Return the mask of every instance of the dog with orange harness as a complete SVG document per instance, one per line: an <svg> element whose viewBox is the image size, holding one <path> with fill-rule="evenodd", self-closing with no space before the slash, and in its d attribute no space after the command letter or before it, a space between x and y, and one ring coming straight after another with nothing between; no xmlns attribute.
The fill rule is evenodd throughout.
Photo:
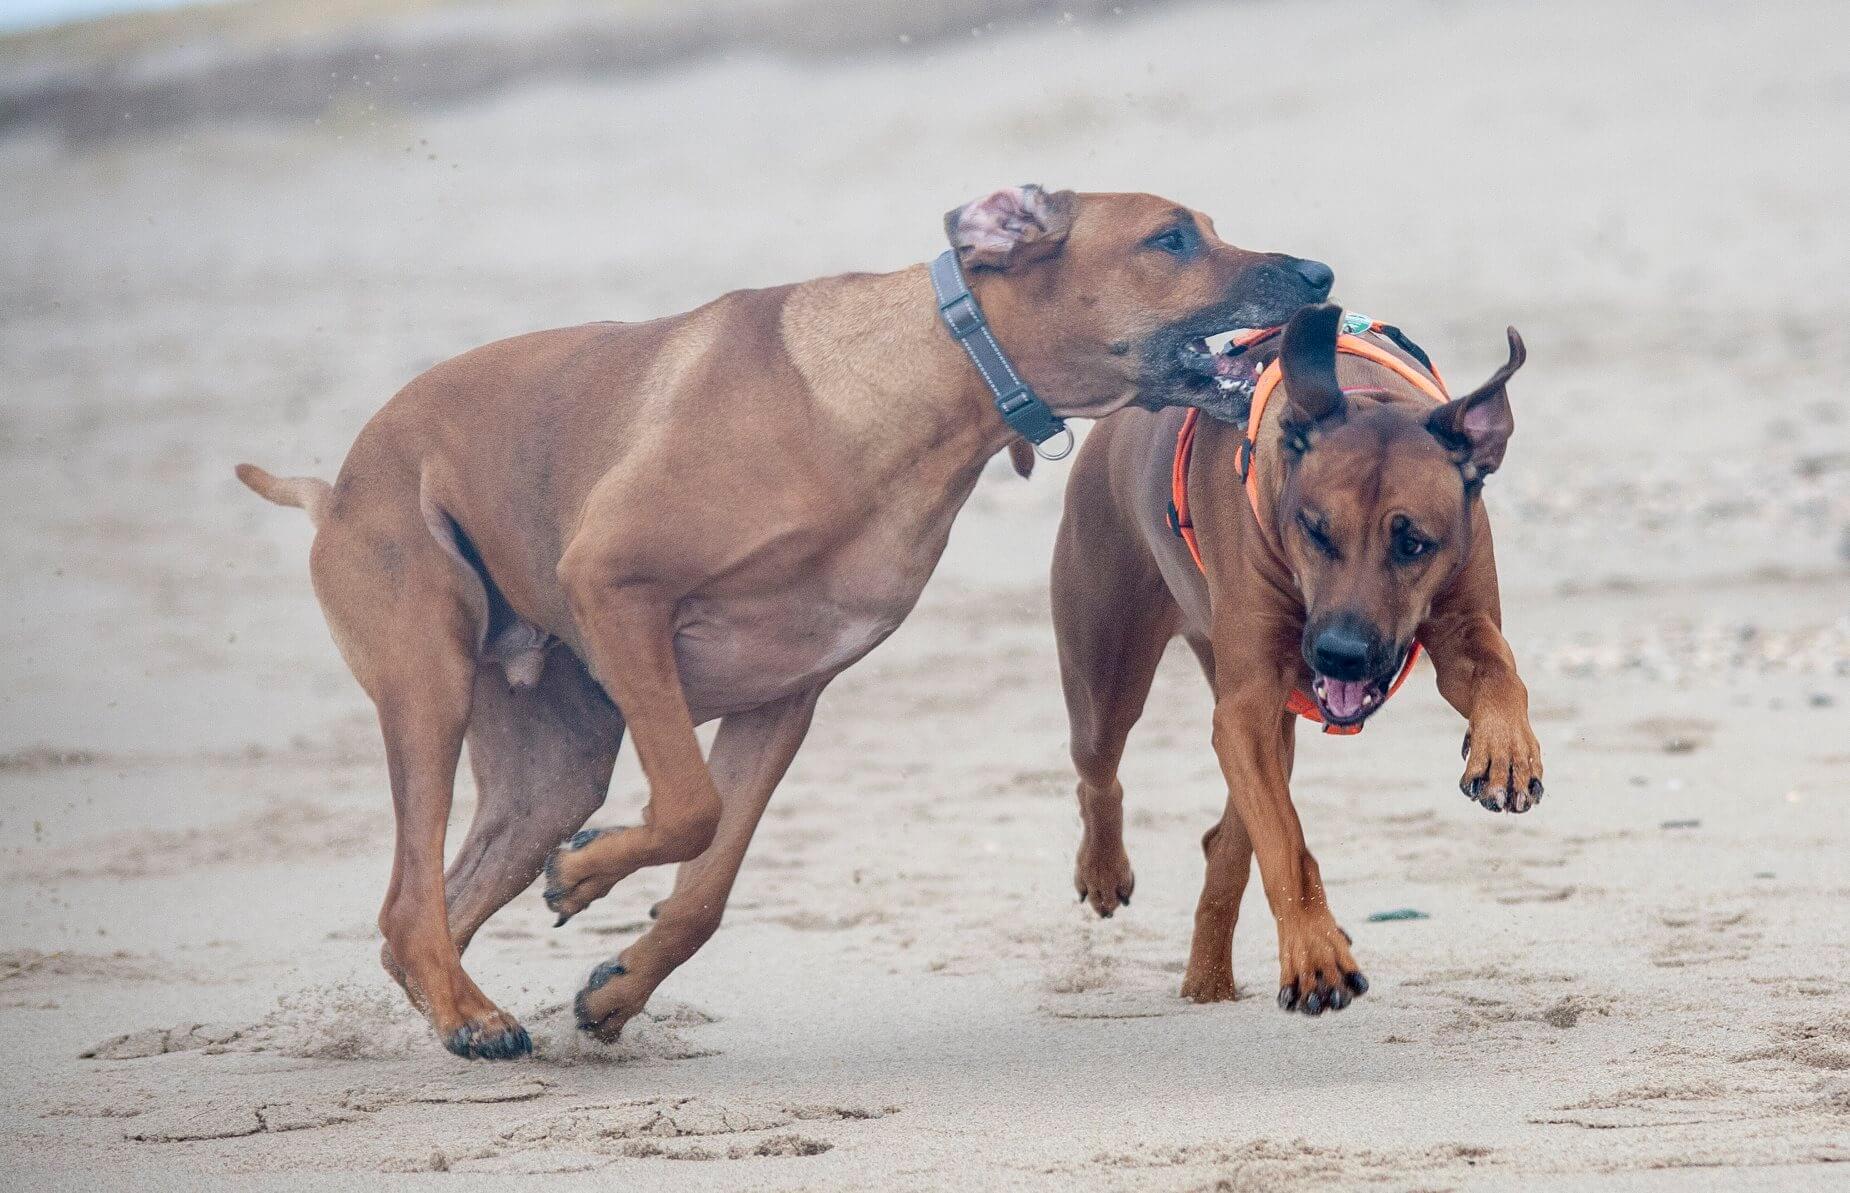
<svg viewBox="0 0 1850 1193"><path fill-rule="evenodd" d="M1255 855L1278 932L1279 1004L1310 1015L1342 1009L1369 987L1330 908L1288 790L1298 719L1320 722L1329 733L1355 734L1406 679L1421 648L1430 656L1442 696L1466 719L1464 793L1490 811L1526 812L1543 796L1541 755L1529 721L1527 691L1503 634L1494 552L1480 488L1501 463L1514 425L1506 385L1525 360L1524 343L1511 327L1508 360L1484 385L1453 399L1421 351L1396 330L1325 304L1303 308L1283 327L1238 336L1216 363L1217 383L1228 394L1252 393L1243 423L1181 410L1129 410L1095 427L1075 462L1054 557L1053 605L1083 828L1074 884L1101 917L1128 903L1135 883L1123 841L1120 760L1167 643L1180 634L1194 650L1214 693L1213 743L1230 793L1224 812L1202 841L1208 862L1182 994L1203 1003L1233 998L1231 936Z"/></svg>

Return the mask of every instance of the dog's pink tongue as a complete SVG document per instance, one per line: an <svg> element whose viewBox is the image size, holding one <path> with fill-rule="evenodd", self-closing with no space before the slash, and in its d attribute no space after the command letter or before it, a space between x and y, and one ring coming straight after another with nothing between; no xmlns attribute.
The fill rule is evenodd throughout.
<svg viewBox="0 0 1850 1193"><path fill-rule="evenodd" d="M1365 681L1342 681L1325 678L1323 686L1324 702L1329 712L1339 718L1349 718L1359 714L1364 706L1367 685Z"/></svg>
<svg viewBox="0 0 1850 1193"><path fill-rule="evenodd" d="M1252 361L1246 355L1230 355L1222 353L1212 358L1215 375L1238 378L1254 373Z"/></svg>

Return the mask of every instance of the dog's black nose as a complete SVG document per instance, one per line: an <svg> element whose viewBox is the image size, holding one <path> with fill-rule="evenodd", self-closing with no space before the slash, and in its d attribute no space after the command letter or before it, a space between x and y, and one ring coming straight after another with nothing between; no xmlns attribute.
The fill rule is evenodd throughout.
<svg viewBox="0 0 1850 1193"><path fill-rule="evenodd" d="M1323 262L1309 259L1297 259L1294 263L1294 269L1297 274L1315 293L1317 300L1328 296L1334 281L1334 273L1332 268Z"/></svg>
<svg viewBox="0 0 1850 1193"><path fill-rule="evenodd" d="M1311 662L1316 671L1329 679L1355 681L1370 678L1371 641L1353 628L1337 623L1322 630L1313 641Z"/></svg>

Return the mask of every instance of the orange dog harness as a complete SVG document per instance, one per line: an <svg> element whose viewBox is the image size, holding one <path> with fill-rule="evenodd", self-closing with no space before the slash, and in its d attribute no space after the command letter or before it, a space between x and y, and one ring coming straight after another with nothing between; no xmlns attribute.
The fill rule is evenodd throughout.
<svg viewBox="0 0 1850 1193"><path fill-rule="evenodd" d="M1170 527L1185 543L1197 567L1205 573L1205 567L1189 511L1187 475L1201 410L1189 408L1177 436L1172 475ZM1435 369L1429 375L1363 335L1388 333L1380 322L1369 322L1361 334L1345 331L1338 336L1337 352L1367 359L1393 371L1439 404L1450 400ZM1260 517L1257 474L1253 459L1267 403L1282 379L1282 369L1277 359L1268 364L1256 381L1245 432L1238 450L1238 469L1256 520ZM1364 725L1327 725L1314 698L1300 690L1292 690L1286 702L1286 710L1324 725L1324 733L1347 735L1359 733ZM1410 676L1422 649L1416 640L1382 702L1396 693ZM1281 333L1280 327L1242 333L1233 343L1238 350L1247 350Z"/></svg>

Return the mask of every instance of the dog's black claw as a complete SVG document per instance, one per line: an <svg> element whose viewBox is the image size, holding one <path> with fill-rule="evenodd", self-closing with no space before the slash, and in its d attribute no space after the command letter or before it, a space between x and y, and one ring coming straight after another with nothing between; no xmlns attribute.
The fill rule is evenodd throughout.
<svg viewBox="0 0 1850 1193"><path fill-rule="evenodd" d="M1463 739L1463 743L1461 749L1461 760L1469 760L1472 739L1471 734L1467 732Z"/></svg>
<svg viewBox="0 0 1850 1193"><path fill-rule="evenodd" d="M1120 896L1122 906L1129 908L1131 905L1131 899L1128 893Z"/></svg>
<svg viewBox="0 0 1850 1193"><path fill-rule="evenodd" d="M585 991L592 991L600 988L612 978L625 975L628 971L619 960L611 960L599 964L591 973L584 988Z"/></svg>
<svg viewBox="0 0 1850 1193"><path fill-rule="evenodd" d="M1320 1016L1325 1008L1322 990L1314 990L1303 999L1299 1009L1307 1016L1315 1017Z"/></svg>
<svg viewBox="0 0 1850 1193"><path fill-rule="evenodd" d="M1538 779L1532 779L1529 784L1528 790L1532 802L1540 802L1544 794L1544 788L1542 782Z"/></svg>
<svg viewBox="0 0 1850 1193"><path fill-rule="evenodd" d="M615 1035L608 1041L597 1035L602 1021L592 1017L587 1007L587 996L593 987L588 987L579 991L574 999L574 1019L578 1029L607 1043L615 1040Z"/></svg>
<svg viewBox="0 0 1850 1193"><path fill-rule="evenodd" d="M453 1053L466 1059L498 1060L510 1059L531 1054L532 1048L531 1038L524 1028L518 1026L497 1032L485 1038L479 1034L479 1029L465 1025L449 1033L444 1040L445 1047Z"/></svg>
<svg viewBox="0 0 1850 1193"><path fill-rule="evenodd" d="M1328 995L1328 1007L1333 1011L1340 1011L1346 1008L1352 999L1348 990L1339 986L1331 989Z"/></svg>
<svg viewBox="0 0 1850 1193"><path fill-rule="evenodd" d="M1481 802L1482 794L1487 781L1482 775L1461 781L1460 788L1466 797L1476 802Z"/></svg>
<svg viewBox="0 0 1850 1193"><path fill-rule="evenodd" d="M556 851L549 853L543 865L543 876L547 882L542 891L543 902L551 909L557 911L556 904L566 893L566 888L561 884L556 868Z"/></svg>
<svg viewBox="0 0 1850 1193"><path fill-rule="evenodd" d="M650 906L647 917L653 920L659 919L661 907L661 903L657 903Z"/></svg>
<svg viewBox="0 0 1850 1193"><path fill-rule="evenodd" d="M1277 998L1278 1006L1288 1012L1297 1008L1298 996L1295 985L1280 987Z"/></svg>
<svg viewBox="0 0 1850 1193"><path fill-rule="evenodd" d="M573 917L569 914L565 913L559 913L553 926L555 929L564 926Z"/></svg>
<svg viewBox="0 0 1850 1193"><path fill-rule="evenodd" d="M1369 988L1369 982L1361 972L1346 974L1344 980L1347 987L1357 996L1365 994Z"/></svg>
<svg viewBox="0 0 1850 1193"><path fill-rule="evenodd" d="M494 1060L509 1059L530 1054L532 1049L531 1039L524 1028L515 1028L501 1033L477 1049L481 1058Z"/></svg>
<svg viewBox="0 0 1850 1193"><path fill-rule="evenodd" d="M573 835L567 842L567 847L574 851L582 848L602 834L602 830L594 829L582 829Z"/></svg>
<svg viewBox="0 0 1850 1193"><path fill-rule="evenodd" d="M1338 931L1343 937L1346 943L1353 945L1353 938L1349 932L1340 926L1338 926Z"/></svg>
<svg viewBox="0 0 1850 1193"><path fill-rule="evenodd" d="M612 959L599 964L589 976L585 985L574 997L574 1016L577 1027L588 1034L595 1034L601 1021L592 1017L588 1009L587 1000L588 995L604 986L610 979L626 974L627 970L620 960Z"/></svg>
<svg viewBox="0 0 1850 1193"><path fill-rule="evenodd" d="M1479 800L1480 806L1487 810L1495 812L1503 810L1501 805L1496 799L1487 797Z"/></svg>
<svg viewBox="0 0 1850 1193"><path fill-rule="evenodd" d="M1101 919L1106 919L1112 918L1115 909L1105 909L1098 913Z"/></svg>

